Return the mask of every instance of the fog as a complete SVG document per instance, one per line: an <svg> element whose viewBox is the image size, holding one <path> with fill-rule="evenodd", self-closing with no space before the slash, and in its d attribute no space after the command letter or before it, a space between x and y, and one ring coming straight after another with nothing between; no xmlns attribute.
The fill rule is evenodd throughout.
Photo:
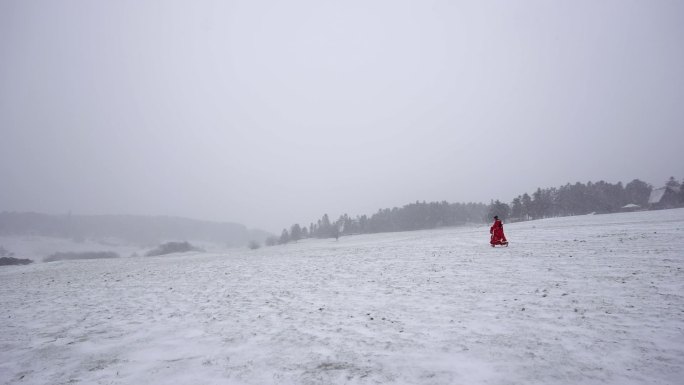
<svg viewBox="0 0 684 385"><path fill-rule="evenodd" d="M570 183L602 180L625 183L637 178L660 187L669 176L684 177L682 154L684 131L684 3L676 1L474 2L428 1L5 1L0 2L0 211L31 211L53 213L167 215L235 222L276 232L296 222L307 224L323 215L364 214L418 200L460 202L508 201L523 192Z"/></svg>

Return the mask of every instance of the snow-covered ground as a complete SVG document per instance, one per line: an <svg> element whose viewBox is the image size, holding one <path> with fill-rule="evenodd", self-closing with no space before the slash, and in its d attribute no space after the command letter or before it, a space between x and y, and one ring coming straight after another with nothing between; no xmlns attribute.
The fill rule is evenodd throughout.
<svg viewBox="0 0 684 385"><path fill-rule="evenodd" d="M8 251L14 254L13 258L30 259L35 262L41 262L46 258L55 253L61 252L68 253L91 252L112 252L116 253L121 257L144 255L149 251L156 248L159 245L153 244L145 246L129 244L122 240L113 238L109 239L95 239L75 240L42 236L9 236L5 235L0 237L0 245ZM214 251L221 250L226 250L226 246L219 245L206 242L200 242L192 240L191 244L204 250ZM170 239L167 241L183 241L185 240Z"/></svg>
<svg viewBox="0 0 684 385"><path fill-rule="evenodd" d="M171 256L52 262L0 268L0 382L14 384L573 384L684 384L684 209L561 218L504 225L511 247L490 249L488 226L347 237L337 240L311 240L263 249Z"/></svg>

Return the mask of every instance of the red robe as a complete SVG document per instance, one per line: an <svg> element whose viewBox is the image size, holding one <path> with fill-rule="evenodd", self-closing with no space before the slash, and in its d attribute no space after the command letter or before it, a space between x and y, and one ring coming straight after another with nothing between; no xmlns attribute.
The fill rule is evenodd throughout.
<svg viewBox="0 0 684 385"><path fill-rule="evenodd" d="M496 219L494 223L490 229L491 238L490 243L492 246L499 245L507 245L508 243L506 238L504 234L503 227L501 220Z"/></svg>

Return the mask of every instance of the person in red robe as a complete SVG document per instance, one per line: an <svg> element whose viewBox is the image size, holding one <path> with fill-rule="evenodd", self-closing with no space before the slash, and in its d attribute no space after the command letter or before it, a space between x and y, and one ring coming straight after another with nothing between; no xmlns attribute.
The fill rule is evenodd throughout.
<svg viewBox="0 0 684 385"><path fill-rule="evenodd" d="M504 234L503 227L501 220L499 220L498 216L494 216L494 224L490 228L490 232L491 236L490 243L492 247L499 245L508 246L508 242Z"/></svg>

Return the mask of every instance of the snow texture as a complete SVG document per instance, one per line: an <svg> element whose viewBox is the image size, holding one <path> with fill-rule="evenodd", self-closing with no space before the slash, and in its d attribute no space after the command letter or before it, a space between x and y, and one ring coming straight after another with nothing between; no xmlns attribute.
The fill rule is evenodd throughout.
<svg viewBox="0 0 684 385"><path fill-rule="evenodd" d="M312 240L265 249L102 260L64 261L0 269L0 382L11 384L525 384L683 384L684 371L684 209L557 218L504 225L511 247L490 248L488 226L346 237L336 240Z"/></svg>

